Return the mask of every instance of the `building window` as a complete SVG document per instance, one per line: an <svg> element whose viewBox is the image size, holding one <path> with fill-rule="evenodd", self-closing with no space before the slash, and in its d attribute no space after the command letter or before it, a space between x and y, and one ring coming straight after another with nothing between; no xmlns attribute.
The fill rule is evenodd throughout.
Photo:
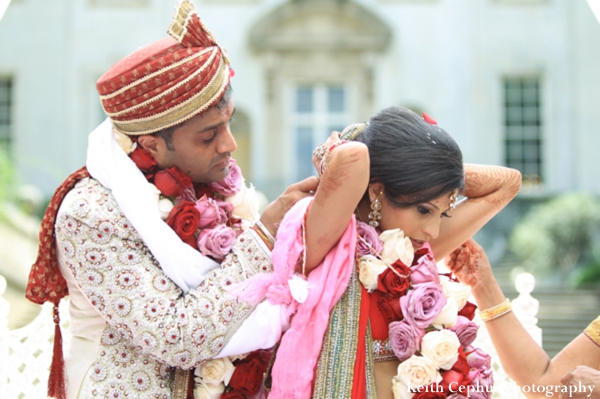
<svg viewBox="0 0 600 399"><path fill-rule="evenodd" d="M333 130L341 132L348 123L349 118L348 89L344 85L321 84L317 85L299 85L294 88L293 97L292 130L293 138L292 142L293 148L293 163L295 167L295 180L303 179L316 173L312 164L312 151L320 143L324 142Z"/></svg>
<svg viewBox="0 0 600 399"><path fill-rule="evenodd" d="M504 83L504 120L505 142L505 161L507 166L519 170L522 174L524 182L535 184L541 184L543 180L543 159L542 120L540 99L541 95L541 87L539 78L522 77L520 78L505 78Z"/></svg>
<svg viewBox="0 0 600 399"><path fill-rule="evenodd" d="M11 78L0 78L0 147L7 149L9 148L12 140L11 131L12 117L11 119L12 107L12 95L13 83Z"/></svg>

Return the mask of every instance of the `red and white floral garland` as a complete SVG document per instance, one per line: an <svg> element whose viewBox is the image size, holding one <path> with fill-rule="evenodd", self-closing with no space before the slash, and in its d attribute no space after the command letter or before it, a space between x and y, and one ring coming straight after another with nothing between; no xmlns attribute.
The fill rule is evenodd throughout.
<svg viewBox="0 0 600 399"><path fill-rule="evenodd" d="M461 284L450 274L440 274L428 244L415 252L411 242L400 229L388 230L379 234L376 229L362 222L358 222L359 241L357 247L359 259L359 280L372 296L388 325L390 346L400 362L397 375L392 379L394 399L467 398L492 398L493 380L490 356L472 345L477 335L478 325L472 321L477 307L467 300L470 295L470 287Z"/></svg>

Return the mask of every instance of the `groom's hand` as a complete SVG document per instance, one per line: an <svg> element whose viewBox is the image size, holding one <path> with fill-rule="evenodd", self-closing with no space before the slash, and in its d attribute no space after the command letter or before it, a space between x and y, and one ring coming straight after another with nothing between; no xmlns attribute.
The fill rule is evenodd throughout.
<svg viewBox="0 0 600 399"><path fill-rule="evenodd" d="M260 219L264 226L275 236L280 223L283 217L296 202L305 197L314 195L318 185L319 181L318 177L313 176L299 182L292 184L274 201L269 204L265 209Z"/></svg>

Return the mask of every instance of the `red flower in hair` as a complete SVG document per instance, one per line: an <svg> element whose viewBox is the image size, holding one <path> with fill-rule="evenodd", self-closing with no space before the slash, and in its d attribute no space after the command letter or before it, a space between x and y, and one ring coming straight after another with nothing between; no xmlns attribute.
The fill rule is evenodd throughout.
<svg viewBox="0 0 600 399"><path fill-rule="evenodd" d="M422 114L424 120L428 123L433 125L437 125L437 121L430 116L424 112Z"/></svg>
<svg viewBox="0 0 600 399"><path fill-rule="evenodd" d="M157 172L154 178L154 184L161 192L164 196L171 197L176 197L180 196L185 188L192 187L193 184L191 178L176 167L173 167Z"/></svg>

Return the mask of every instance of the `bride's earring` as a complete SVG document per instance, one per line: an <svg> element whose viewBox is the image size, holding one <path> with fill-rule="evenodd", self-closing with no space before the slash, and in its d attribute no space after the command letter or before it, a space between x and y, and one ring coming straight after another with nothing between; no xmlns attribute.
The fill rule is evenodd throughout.
<svg viewBox="0 0 600 399"><path fill-rule="evenodd" d="M370 221L369 220L369 225L373 227L378 227L379 225L379 220L381 220L381 215L380 210L382 209L382 205L380 199L382 195L382 191L381 191L376 199L372 202L370 206L372 211L369 213L368 217Z"/></svg>

